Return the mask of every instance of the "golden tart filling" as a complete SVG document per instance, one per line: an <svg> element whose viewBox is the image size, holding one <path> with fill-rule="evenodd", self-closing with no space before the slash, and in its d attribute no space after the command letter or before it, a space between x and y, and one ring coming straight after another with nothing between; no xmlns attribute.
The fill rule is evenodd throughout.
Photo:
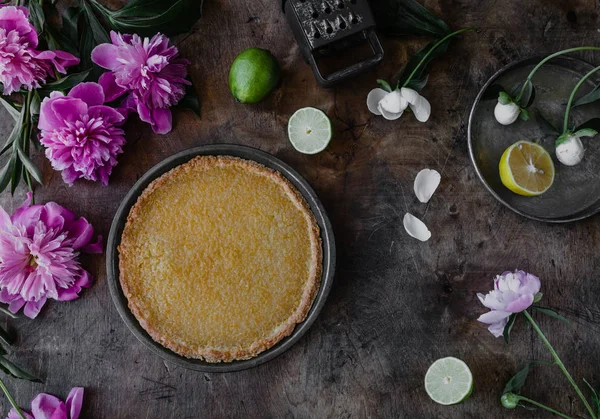
<svg viewBox="0 0 600 419"><path fill-rule="evenodd" d="M224 156L199 156L156 179L146 188L130 211L119 246L120 281L130 309L141 325L155 341L183 356L214 362L248 359L271 347L293 331L294 327L305 319L319 286L322 270L322 250L318 226L305 200L290 182L279 173L252 161Z"/></svg>

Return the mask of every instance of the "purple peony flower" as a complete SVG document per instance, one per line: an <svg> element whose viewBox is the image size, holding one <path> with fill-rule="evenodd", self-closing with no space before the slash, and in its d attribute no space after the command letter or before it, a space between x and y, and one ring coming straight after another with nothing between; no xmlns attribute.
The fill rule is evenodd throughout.
<svg viewBox="0 0 600 419"><path fill-rule="evenodd" d="M84 389L80 387L76 387L71 390L65 402L52 395L41 393L34 398L31 403L31 413L23 412L26 419L78 419L81 411ZM13 407L10 411L6 419L20 419L19 415Z"/></svg>
<svg viewBox="0 0 600 419"><path fill-rule="evenodd" d="M150 124L155 132L161 134L169 132L172 127L172 116L169 108L179 102L185 96L185 86L191 83L186 79L188 60L178 57L178 49L171 44L168 38L159 33L150 38L141 38L137 35L121 34L111 31L112 44L107 43L96 46L92 52L92 60L98 65L111 71L101 75L99 82L103 87L108 101L112 101L126 94L121 106L128 111L137 112L141 120Z"/></svg>
<svg viewBox="0 0 600 419"><path fill-rule="evenodd" d="M491 310L491 311L480 316L477 320L490 325L488 329L495 337L502 336L504 328L508 321L509 316L514 313L522 312L531 306L540 290L540 281L538 277L517 269L514 273L508 271L496 277L494 281L494 289L484 296L483 294L479 293L477 295L483 305Z"/></svg>
<svg viewBox="0 0 600 419"><path fill-rule="evenodd" d="M84 218L80 218L65 208L53 202L42 205L30 205L32 195L29 191L26 201L10 217L0 206L0 302L8 303L10 312L16 313L24 306L24 315L34 319L48 298L64 301L76 299L81 289L89 287L92 281L91 275L81 267L77 259L79 252L102 253L102 239L100 235L95 243L91 243L94 232L92 225Z"/></svg>
<svg viewBox="0 0 600 419"><path fill-rule="evenodd" d="M38 45L38 35L34 27L28 20L29 12L27 8L14 6L0 6L0 81L4 87L4 94L8 95L24 87L27 91L38 87L45 82L47 77L53 75L55 70L61 73L66 73L66 67L78 64L80 60L67 52L57 50L39 51L35 49Z"/></svg>
<svg viewBox="0 0 600 419"><path fill-rule="evenodd" d="M46 148L46 155L55 170L62 171L63 180L71 186L78 177L94 181L99 180L106 186L112 169L117 163L116 156L122 152L122 147L125 142L124 132L120 127L125 121L125 117L113 108L103 105L105 98L103 90L99 83L81 83L72 89L66 97L61 92L52 92L49 98L45 98L41 105L38 127L40 131L40 141Z"/></svg>

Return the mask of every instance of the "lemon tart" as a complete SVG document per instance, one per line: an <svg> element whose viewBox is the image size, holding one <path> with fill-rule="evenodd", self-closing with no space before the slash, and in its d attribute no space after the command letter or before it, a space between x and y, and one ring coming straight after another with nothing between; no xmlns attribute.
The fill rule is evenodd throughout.
<svg viewBox="0 0 600 419"><path fill-rule="evenodd" d="M181 355L211 362L227 362L251 358L271 347L290 334L296 325L305 319L320 283L322 271L322 248L318 226L308 205L296 188L281 174L252 161L226 156L199 156L157 178L145 189L131 209L121 237L119 248L120 283L130 309L141 325L155 341Z"/></svg>

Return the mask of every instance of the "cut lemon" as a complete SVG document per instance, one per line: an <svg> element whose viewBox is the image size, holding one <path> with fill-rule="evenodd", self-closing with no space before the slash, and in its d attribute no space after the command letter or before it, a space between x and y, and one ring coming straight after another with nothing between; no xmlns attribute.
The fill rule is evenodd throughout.
<svg viewBox="0 0 600 419"><path fill-rule="evenodd" d="M324 150L330 142L332 135L332 129L330 120L325 113L318 109L311 107L298 109L291 117L288 123L288 133L289 139L294 148L298 151L305 154L315 154Z"/></svg>
<svg viewBox="0 0 600 419"><path fill-rule="evenodd" d="M469 397L473 388L473 379L472 374L466 363L459 359L452 357L446 357L435 361L429 368L425 377L425 388L427 393L433 401L443 405L451 405L461 403Z"/></svg>
<svg viewBox="0 0 600 419"><path fill-rule="evenodd" d="M552 185L555 177L555 171L554 164L550 155L541 145L527 141L519 141L506 149L500 160L499 167L501 181L508 189L517 194L525 196L537 196L542 194L548 190Z"/></svg>

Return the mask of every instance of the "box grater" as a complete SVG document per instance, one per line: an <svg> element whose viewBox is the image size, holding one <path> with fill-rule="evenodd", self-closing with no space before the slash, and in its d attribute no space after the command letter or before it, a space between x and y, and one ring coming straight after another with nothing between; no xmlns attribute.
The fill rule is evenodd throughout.
<svg viewBox="0 0 600 419"><path fill-rule="evenodd" d="M340 81L356 75L365 70L379 63L383 57L383 50L375 32L375 22L367 0L283 0L284 12L305 59L312 68L318 83L324 87L329 87ZM317 59L335 53L352 54L352 49L356 44L367 41L372 51L372 56L324 76L317 63Z"/></svg>

